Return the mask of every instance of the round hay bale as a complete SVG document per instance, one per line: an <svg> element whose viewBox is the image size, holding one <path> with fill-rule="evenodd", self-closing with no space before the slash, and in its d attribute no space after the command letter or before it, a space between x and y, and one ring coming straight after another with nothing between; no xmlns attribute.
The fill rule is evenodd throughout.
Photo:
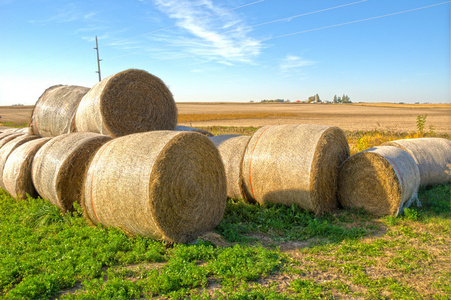
<svg viewBox="0 0 451 300"><path fill-rule="evenodd" d="M287 125L265 126L256 131L249 142L244 155L242 164L243 188L243 194L248 201L256 201L261 204L269 203L281 203L287 205L296 204L301 207L319 214L333 210L338 207L337 196L337 178L339 165L349 157L349 146L342 130L336 127L317 125L302 124L298 125Z"/></svg>
<svg viewBox="0 0 451 300"><path fill-rule="evenodd" d="M57 85L49 88L39 97L32 112L30 124L31 131L36 135L42 137L52 137L76 131L74 119L77 108L82 98L90 89L86 87L62 85Z"/></svg>
<svg viewBox="0 0 451 300"><path fill-rule="evenodd" d="M35 187L41 197L60 207L64 211L73 209L73 205L76 201L80 203L84 174L91 158L99 148L107 141L111 139L111 137L94 133L69 133L53 138L40 148L33 159L32 168L32 180Z"/></svg>
<svg viewBox="0 0 451 300"><path fill-rule="evenodd" d="M4 169L6 162L12 151L21 145L27 142L38 138L37 136L31 135L21 135L14 138L5 144L0 149L0 188L6 190L5 185L3 179L3 175Z"/></svg>
<svg viewBox="0 0 451 300"><path fill-rule="evenodd" d="M23 127L25 128L21 128L16 131L16 132L25 134L30 135L35 135L29 130L32 130L31 127Z"/></svg>
<svg viewBox="0 0 451 300"><path fill-rule="evenodd" d="M222 219L226 203L226 187L224 167L218 151L208 138L198 133L167 131L155 131L129 135L112 140L101 147L93 159L85 177L83 204L86 217L94 223L119 228L130 234L146 236L171 242L186 243L195 240L198 236L215 228Z"/></svg>
<svg viewBox="0 0 451 300"><path fill-rule="evenodd" d="M6 191L8 191L12 197L19 200L26 199L27 194L34 198L38 196L38 194L33 184L31 174L31 168L33 159L36 153L40 148L43 145L52 138L38 138L25 143L13 150L9 156L4 167L3 174L3 181Z"/></svg>
<svg viewBox="0 0 451 300"><path fill-rule="evenodd" d="M20 133L12 130L8 130L0 134L0 142L7 138L7 137L11 137L5 141L7 141L11 140L11 139L20 135L23 135L23 133ZM4 144L4 143L0 145L0 149Z"/></svg>
<svg viewBox="0 0 451 300"><path fill-rule="evenodd" d="M428 186L450 182L451 178L451 175L446 173L451 169L449 169L451 162L451 141L443 138L418 138L416 139L405 139L388 142L383 144L383 146L395 146L405 151L411 155L417 164L420 172L420 176L421 180L420 185Z"/></svg>
<svg viewBox="0 0 451 300"><path fill-rule="evenodd" d="M408 207L415 200L417 200L417 193L420 182L420 176L418 167L412 157L406 152L400 148L389 146L372 148L354 155L344 162L339 171L339 201L345 207L352 207L361 208L377 216L396 215L401 211L403 207Z"/></svg>
<svg viewBox="0 0 451 300"><path fill-rule="evenodd" d="M214 135L210 132L206 130L190 127L186 126L178 125L175 127L175 131L192 131L200 133L209 137L213 136Z"/></svg>
<svg viewBox="0 0 451 300"><path fill-rule="evenodd" d="M143 70L130 69L105 78L94 86L82 99L76 113L76 126L78 131L96 132L116 137L134 133L156 130L174 130L177 122L177 108L175 102L171 93L161 79Z"/></svg>
<svg viewBox="0 0 451 300"><path fill-rule="evenodd" d="M227 185L227 196L232 199L243 198L242 191L242 186L241 165L246 147L251 137L250 136L230 135L221 135L217 136L209 137L218 149L222 159L225 169Z"/></svg>
<svg viewBox="0 0 451 300"><path fill-rule="evenodd" d="M0 135L0 149L6 144L10 141L16 138L17 137L24 135L25 134L19 133L14 133L16 132L9 133L8 131L8 133Z"/></svg>

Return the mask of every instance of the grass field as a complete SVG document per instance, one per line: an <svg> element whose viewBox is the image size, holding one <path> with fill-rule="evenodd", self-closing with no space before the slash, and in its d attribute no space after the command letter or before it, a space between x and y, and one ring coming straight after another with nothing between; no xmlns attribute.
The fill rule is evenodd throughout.
<svg viewBox="0 0 451 300"><path fill-rule="evenodd" d="M83 218L80 208L73 214L65 214L45 200L30 198L26 201L17 201L0 189L0 299L200 299L451 299L451 229L450 184L420 189L419 197L423 207L406 209L403 216L378 218L359 210L341 210L319 217L295 206L269 205L264 207L245 203L238 199L228 200L224 218L216 230L200 238L192 245L169 244L142 237L129 237L117 229L89 226ZM418 133L376 132L353 131L346 133L353 152L357 152L391 139L409 137ZM215 126L203 128L217 134L253 134L257 127L228 127ZM432 131L422 135L438 136Z"/></svg>
<svg viewBox="0 0 451 300"><path fill-rule="evenodd" d="M128 237L119 230L88 226L79 212L63 215L59 209L42 199L30 199L18 202L0 190L0 299L137 299L141 298L180 299L188 297L194 299L336 299L346 298L367 299L451 299L451 251L450 184L420 190L419 197L423 204L422 208L407 209L402 217L376 218L361 211L345 210L319 217L294 206L271 205L264 207L247 204L238 200L228 200L224 219L215 232L190 245L171 245L141 237Z"/></svg>

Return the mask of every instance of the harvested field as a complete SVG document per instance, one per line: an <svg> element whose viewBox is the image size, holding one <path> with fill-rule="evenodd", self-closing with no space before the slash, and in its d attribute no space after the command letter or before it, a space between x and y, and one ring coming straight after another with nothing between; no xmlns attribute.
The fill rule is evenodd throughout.
<svg viewBox="0 0 451 300"><path fill-rule="evenodd" d="M379 106L381 104L368 104L364 105L358 104L305 104L283 103L178 103L179 115L179 124L197 127L212 126L240 126L244 127L251 126L258 127L266 125L298 124L300 123L336 126L348 131L362 130L367 131L372 130L408 132L416 130L416 119L418 115L427 115L426 129L432 124L436 133L451 133L451 105L444 104L418 105L411 105L393 104L393 107Z"/></svg>
<svg viewBox="0 0 451 300"><path fill-rule="evenodd" d="M432 124L435 132L451 134L451 104L417 104L364 103L354 104L306 104L284 103L234 103L177 103L179 115L179 125L195 127L218 126L258 127L266 125L298 124L303 123L336 126L348 131L362 130L367 131L372 130L405 132L416 131L416 116L427 114L426 131ZM0 106L1 123L14 124L28 123L33 106L18 106L10 107Z"/></svg>

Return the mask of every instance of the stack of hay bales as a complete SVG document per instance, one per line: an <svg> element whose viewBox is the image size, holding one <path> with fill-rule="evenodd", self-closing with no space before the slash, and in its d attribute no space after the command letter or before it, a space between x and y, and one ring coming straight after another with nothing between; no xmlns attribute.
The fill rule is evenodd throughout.
<svg viewBox="0 0 451 300"><path fill-rule="evenodd" d="M247 146L242 163L243 193L246 199L251 202L255 201L261 204L268 203L281 203L287 205L296 204L301 207L319 214L333 210L338 207L337 196L337 178L339 165L350 156L349 147L343 131L339 128L319 125L302 124L294 125L264 126L254 133Z"/></svg>
<svg viewBox="0 0 451 300"><path fill-rule="evenodd" d="M124 135L155 130L174 130L177 122L177 108L175 102L171 93L161 79L143 70L130 69L105 78L94 86L82 99L77 110L75 120L77 131L88 132L95 132L115 137L124 136Z"/></svg>
<svg viewBox="0 0 451 300"><path fill-rule="evenodd" d="M154 131L129 135L114 139L104 144L93 158L86 174L83 193L83 205L86 216L94 223L120 228L130 234L149 236L156 239L184 243L193 241L200 235L216 227L222 219L226 202L226 188L224 167L217 149L208 138L198 133L167 131Z"/></svg>
<svg viewBox="0 0 451 300"><path fill-rule="evenodd" d="M42 145L49 141L52 138L38 138L25 143L13 150L9 156L5 164L3 174L3 182L6 190L13 198L20 200L26 198L27 194L34 198L39 196L33 184L31 174L32 162L35 155Z"/></svg>
<svg viewBox="0 0 451 300"><path fill-rule="evenodd" d="M23 144L27 142L38 138L37 136L31 135L20 135L3 145L0 149L0 188L6 190L6 188L4 182L4 176L3 176L6 163L11 153L18 147Z"/></svg>
<svg viewBox="0 0 451 300"><path fill-rule="evenodd" d="M99 148L112 137L94 133L69 133L53 138L44 144L38 151L33 159L32 168L32 180L35 187L41 197L49 201L63 210L72 210L75 202L81 203L81 193L85 172L90 160L98 148Z"/></svg>
<svg viewBox="0 0 451 300"><path fill-rule="evenodd" d="M76 131L74 119L77 108L82 98L90 89L86 87L61 85L56 85L47 89L38 99L33 110L30 123L30 133L34 134L41 137L52 137Z"/></svg>
<svg viewBox="0 0 451 300"><path fill-rule="evenodd" d="M243 198L245 197L242 193L243 185L243 180L241 172L242 161L246 148L251 136L229 135L210 136L210 139L215 145L219 151L225 168L227 187L227 196L232 199Z"/></svg>
<svg viewBox="0 0 451 300"><path fill-rule="evenodd" d="M428 186L450 182L451 176L449 173L451 165L451 140L440 138L419 138L417 139L405 139L388 142L383 144L383 146L395 146L409 153L415 161L418 166L421 180L419 185Z"/></svg>
<svg viewBox="0 0 451 300"><path fill-rule="evenodd" d="M340 168L339 175L339 201L345 207L350 207L361 208L375 215L379 216L392 215L396 216L403 208L411 205L417 198L417 193L420 182L420 172L413 158L405 151L399 148L390 146L383 146L372 148L356 154L347 159Z"/></svg>

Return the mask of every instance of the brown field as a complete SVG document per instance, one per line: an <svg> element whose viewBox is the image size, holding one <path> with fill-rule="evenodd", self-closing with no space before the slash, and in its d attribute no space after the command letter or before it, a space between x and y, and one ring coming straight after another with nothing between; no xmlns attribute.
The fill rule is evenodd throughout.
<svg viewBox="0 0 451 300"><path fill-rule="evenodd" d="M305 123L338 126L344 130L355 131L359 130L366 131L373 130L403 132L411 132L417 129L416 124L417 116L427 114L426 131L432 124L434 132L451 134L451 104L403 104L381 103L337 104L306 104L284 103L177 103L179 114L179 125L197 127L218 126L257 127L268 125ZM0 123L12 124L24 124L29 122L30 117L33 106L0 106Z"/></svg>
<svg viewBox="0 0 451 300"><path fill-rule="evenodd" d="M432 124L436 133L451 133L451 105L436 104L426 105L422 104L412 105L393 104L393 108L379 104L367 104L363 105L357 104L340 104L336 105L330 104L258 103L178 103L179 113L179 124L196 127L215 126L239 126L246 127L250 126L257 127L268 125L304 123L337 126L345 130L353 131L360 130L365 131L374 130L404 132L416 131L417 116L427 114L426 131Z"/></svg>

